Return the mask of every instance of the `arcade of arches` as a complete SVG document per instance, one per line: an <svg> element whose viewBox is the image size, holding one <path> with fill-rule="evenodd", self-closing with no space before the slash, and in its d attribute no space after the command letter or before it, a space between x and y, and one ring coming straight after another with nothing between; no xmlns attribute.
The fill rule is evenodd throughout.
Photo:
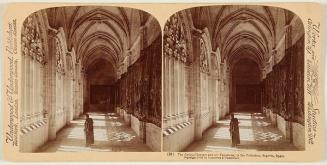
<svg viewBox="0 0 327 165"><path fill-rule="evenodd" d="M21 90L23 97L21 104L21 120L20 151L25 152L39 152L41 147L45 152L51 150L46 148L52 147L53 151L69 151L83 148L85 144L83 126L82 114L89 113L94 120L95 138L95 145L91 148L84 148L88 150L101 150L101 146L107 146L106 150L113 151L138 151L160 151L161 143L161 44L162 37L159 23L149 14L139 10L127 8L87 6L88 7L60 7L41 10L32 14L26 19L22 28L22 76ZM110 148L111 144L118 147Z"/></svg>
<svg viewBox="0 0 327 165"><path fill-rule="evenodd" d="M163 151L210 151L243 149L266 150L299 150L304 149L304 90L303 86L304 68L304 28L300 18L291 12L280 8L260 6L221 6L199 7L183 10L171 16L164 27L163 48ZM230 113L234 113L240 122L240 129L241 145L236 148L231 148L230 135L228 129Z"/></svg>

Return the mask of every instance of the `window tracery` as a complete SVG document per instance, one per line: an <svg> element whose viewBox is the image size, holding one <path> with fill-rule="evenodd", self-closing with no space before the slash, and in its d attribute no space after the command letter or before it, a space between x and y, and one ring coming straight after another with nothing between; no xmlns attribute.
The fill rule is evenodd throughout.
<svg viewBox="0 0 327 165"><path fill-rule="evenodd" d="M205 44L203 39L201 37L200 40L200 70L201 72L205 72L207 73L209 72L208 57L208 56Z"/></svg>
<svg viewBox="0 0 327 165"><path fill-rule="evenodd" d="M34 59L41 63L44 63L45 57L42 40L41 37L41 33L40 29L37 24L35 17L35 15L31 15L25 20L23 24L22 35L21 34L22 40L22 54L25 56L29 56Z"/></svg>
<svg viewBox="0 0 327 165"><path fill-rule="evenodd" d="M173 57L185 63L187 62L188 55L187 51L187 47L186 43L187 43L185 35L185 30L178 14L174 14L166 23L165 27L164 28L164 44L165 42L164 49L164 55L167 56Z"/></svg>

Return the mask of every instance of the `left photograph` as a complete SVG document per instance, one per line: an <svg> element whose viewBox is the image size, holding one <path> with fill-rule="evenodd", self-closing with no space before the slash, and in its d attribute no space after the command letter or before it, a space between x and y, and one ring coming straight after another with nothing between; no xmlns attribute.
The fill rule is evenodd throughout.
<svg viewBox="0 0 327 165"><path fill-rule="evenodd" d="M20 152L155 152L161 151L161 124L162 120L161 103L161 88L162 36L160 26L156 19L146 12L131 8L104 6L75 6L73 7L58 7L44 9L31 14L25 19L21 31L21 72L20 91L21 95L20 110Z"/></svg>

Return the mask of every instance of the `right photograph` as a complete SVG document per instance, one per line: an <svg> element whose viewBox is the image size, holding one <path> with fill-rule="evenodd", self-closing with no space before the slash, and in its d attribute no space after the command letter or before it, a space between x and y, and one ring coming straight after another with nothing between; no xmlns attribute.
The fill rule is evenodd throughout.
<svg viewBox="0 0 327 165"><path fill-rule="evenodd" d="M205 6L186 9L172 15L167 21L164 27L163 48L162 95L163 127L163 151L170 152L199 152L222 151L241 151L245 150L258 151L300 151L305 150L304 89L304 28L301 19L291 11L276 7L251 5L222 5L218 6Z"/></svg>

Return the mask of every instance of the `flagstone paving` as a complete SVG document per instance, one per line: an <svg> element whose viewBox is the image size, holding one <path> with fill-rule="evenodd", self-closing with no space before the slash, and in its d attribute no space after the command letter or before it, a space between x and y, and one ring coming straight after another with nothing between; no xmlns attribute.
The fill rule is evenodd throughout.
<svg viewBox="0 0 327 165"><path fill-rule="evenodd" d="M138 136L124 120L116 114L114 113L101 114L97 113L93 113L89 115L94 120L94 142L95 142L92 146L86 147L85 144L84 126L85 118L81 118L72 121L70 125L65 127L57 133L57 137L54 141L50 141L39 149L38 152L81 152L85 151L87 152L91 151L98 152L118 152L122 151L131 152L148 152L152 150L144 144Z"/></svg>
<svg viewBox="0 0 327 165"><path fill-rule="evenodd" d="M230 118L226 118L217 122L217 124L205 131L201 140L193 142L192 144L187 147L185 151L192 151L196 152L205 151L239 151L246 150L269 151L289 151L298 150L296 147L289 143L283 135L281 131L275 126L261 113L236 113L235 116L239 121L240 138L241 142L240 145L235 148L231 147L231 140L230 136L229 127Z"/></svg>

